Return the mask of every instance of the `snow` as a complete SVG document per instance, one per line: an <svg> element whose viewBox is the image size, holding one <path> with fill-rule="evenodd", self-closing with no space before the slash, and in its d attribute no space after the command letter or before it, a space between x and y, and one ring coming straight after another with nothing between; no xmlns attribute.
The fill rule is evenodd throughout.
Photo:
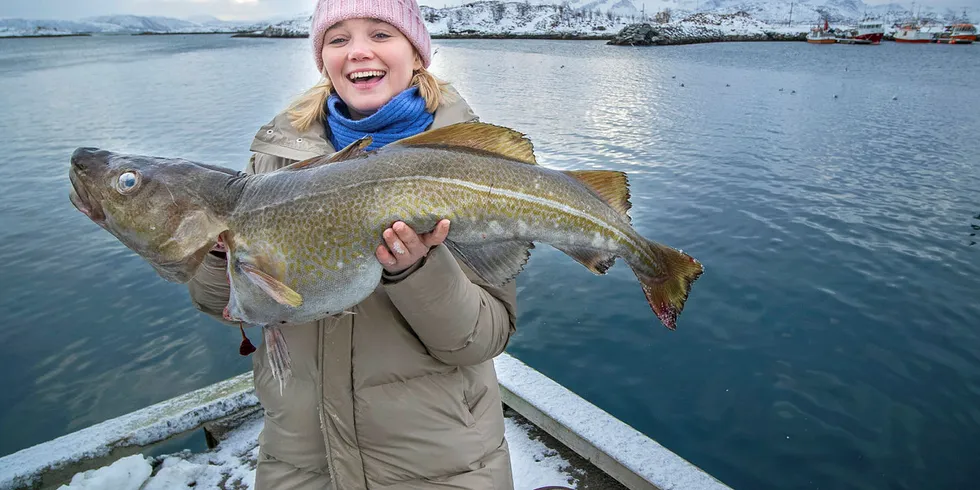
<svg viewBox="0 0 980 490"><path fill-rule="evenodd" d="M705 33L709 31L713 34L728 35L748 35L761 34L765 32L775 32L773 27L746 14L722 14L700 13L692 15L672 24L690 34L697 33ZM809 27L802 30L793 32L809 32Z"/></svg>
<svg viewBox="0 0 980 490"><path fill-rule="evenodd" d="M912 2L901 4L897 3L877 4L865 3L859 0L812 0L805 2L792 2L792 18L794 22L814 24L818 22L822 14L827 14L831 23L846 23L855 24L867 16L879 18L887 24L901 21L909 17ZM708 0L700 2L700 10L715 13L732 13L743 11L764 22L775 25L788 23L790 19L790 2L774 0ZM940 19L962 15L963 7L952 9L940 6L922 5L917 1L915 8L917 13L921 10L921 16ZM683 2L686 12L692 12L696 6L692 5L696 0ZM966 8L968 17L975 17L978 11L974 5Z"/></svg>
<svg viewBox="0 0 980 490"><path fill-rule="evenodd" d="M709 475L641 433L585 400L512 356L504 354L495 359L495 366L501 385L519 397L529 402L542 412L590 443L600 451L608 455L635 473L650 481L658 488L672 488L692 490L721 489L729 488Z"/></svg>
<svg viewBox="0 0 980 490"><path fill-rule="evenodd" d="M307 37L309 34L309 29L312 19L312 13L298 16L277 22L265 27L252 30L252 33L256 35L263 35L269 37Z"/></svg>
<svg viewBox="0 0 980 490"><path fill-rule="evenodd" d="M197 18L197 20L184 20L166 17L125 15L114 15L87 18L77 21L36 19L0 18L0 37L19 37L61 35L96 34L176 33L226 33L252 31L265 27L264 23L244 22L227 22L212 18Z"/></svg>
<svg viewBox="0 0 980 490"><path fill-rule="evenodd" d="M61 468L73 462L109 455L113 449L134 446L145 446L197 427L203 422L217 419L259 403L254 393L248 389L252 384L252 373L247 373L219 383L87 428L0 458L0 489L13 488L28 485L46 470Z"/></svg>
<svg viewBox="0 0 980 490"><path fill-rule="evenodd" d="M198 453L188 451L152 457L130 453L142 450L148 445L194 429L205 423L257 407L251 372L17 452L0 459L0 489L17 488L38 484L42 475L76 463L109 457L114 459L103 467L76 474L64 488L168 489L175 488L251 488L254 482L259 436L263 422L261 409L245 416L237 427L227 433L215 449ZM682 488L694 490L728 488L687 461L518 360L505 353L495 358L495 366L501 386L630 470L661 488ZM528 434L532 427L508 416L505 420L505 436L509 444L516 488L536 488L549 485L574 486L576 470L559 454ZM125 457L109 456L116 449L124 450ZM587 458L594 460L590 449Z"/></svg>
<svg viewBox="0 0 980 490"><path fill-rule="evenodd" d="M465 33L474 33L500 35L548 35L565 34L588 35L611 34L617 32L631 22L630 18L613 15L598 14L593 11L577 11L550 4L540 5L531 5L518 2L507 3L484 1L443 9L421 8L427 27L432 35L441 35Z"/></svg>
<svg viewBox="0 0 980 490"><path fill-rule="evenodd" d="M553 485L562 485L575 488L567 471L569 464L565 459L539 441L531 439L528 434L528 428L509 418L505 418L505 438L508 442L515 485L516 489L530 489Z"/></svg>
<svg viewBox="0 0 980 490"><path fill-rule="evenodd" d="M867 16L879 18L888 26L910 18L910 9L897 3L871 5L858 0L812 0L792 3L792 14L787 0L569 0L481 1L437 9L426 6L422 0L420 10L432 35L472 34L495 35L610 35L633 23L650 22L657 13L666 9L671 10L672 26L679 24L678 20L698 15L747 13L753 21L743 26L732 26L733 34L751 35L767 32L806 32L826 14L832 24L855 24ZM97 34L239 32L275 37L308 36L311 12L298 15L260 22L228 22L209 17L196 17L186 20L163 17L119 15L88 18L80 21L0 19L0 37L81 34ZM956 9L924 5L915 7L922 18L943 21L962 18L965 9L966 18L975 18L980 11L976 6Z"/></svg>
<svg viewBox="0 0 980 490"><path fill-rule="evenodd" d="M215 449L200 453L183 452L155 457L148 457L138 454L119 459L110 465L86 472L92 475L88 481L107 481L120 482L109 486L85 486L87 480L76 484L77 474L68 485L63 485L59 490L73 490L93 488L111 488L119 490L161 490L199 488L250 488L254 486L255 472L254 467L258 452L257 439L262 427L262 417L255 417L233 431ZM141 475L141 478L124 479L128 474ZM157 471L151 476L155 465Z"/></svg>
<svg viewBox="0 0 980 490"><path fill-rule="evenodd" d="M257 439L263 425L261 416L257 416L231 432L214 450L196 454L185 452L151 458L139 454L122 458L107 466L75 475L70 484L61 486L59 490L80 490L112 488L118 490L158 490L216 488L250 489L254 487L255 464L258 454ZM563 458L540 442L530 438L526 428L508 417L505 421L505 436L510 448L515 488L528 489L551 485L563 485L573 487L571 475L564 470L570 465Z"/></svg>
<svg viewBox="0 0 980 490"><path fill-rule="evenodd" d="M95 470L91 470L74 475L68 486L64 486L60 488L69 488L76 490L98 490L114 488L138 488L151 474L152 468L141 454L122 458L110 466Z"/></svg>

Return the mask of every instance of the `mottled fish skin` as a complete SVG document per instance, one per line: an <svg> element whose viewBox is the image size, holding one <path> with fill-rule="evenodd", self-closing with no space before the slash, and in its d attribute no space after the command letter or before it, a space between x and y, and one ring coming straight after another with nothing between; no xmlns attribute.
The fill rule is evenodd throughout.
<svg viewBox="0 0 980 490"><path fill-rule="evenodd" d="M384 229L400 219L419 232L430 231L441 218L452 221L447 239L462 245L509 240L538 241L558 247L574 245L608 251L631 262L643 252L636 233L625 219L578 181L561 172L480 152L461 153L458 149L408 147L380 151L371 156L302 170L255 175L249 183L228 223L234 233L232 256L241 251L252 257L269 258L271 272L309 301L297 308L278 304L262 291L233 272L232 281L242 304L250 305L249 311L232 312L249 322L262 324L270 322L304 323L323 316L341 313L352 308L376 288L382 269L374 254Z"/></svg>

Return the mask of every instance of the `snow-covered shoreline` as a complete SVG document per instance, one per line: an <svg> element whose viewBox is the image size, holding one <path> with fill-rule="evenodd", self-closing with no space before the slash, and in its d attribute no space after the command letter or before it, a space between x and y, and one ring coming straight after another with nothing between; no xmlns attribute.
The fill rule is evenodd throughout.
<svg viewBox="0 0 980 490"><path fill-rule="evenodd" d="M804 41L808 27L799 25L796 29L784 27L775 28L755 19L743 12L733 14L698 14L688 17L677 22L661 24L639 23L628 26L618 33L608 44L637 46L642 45L672 45L717 42L782 41Z"/></svg>
<svg viewBox="0 0 980 490"><path fill-rule="evenodd" d="M445 8L431 8L420 0L422 16L433 38L612 39L626 27L647 23L668 39L717 40L802 40L809 27L826 15L834 26L854 25L867 15L876 16L888 27L907 18L904 8L898 4L868 5L859 0L815 0L795 5L793 12L779 0L717 0L695 3L678 0L653 9L639 10L633 0L535 0L513 1L483 0ZM308 36L312 12L262 22L224 21L214 18L181 19L127 15L102 16L75 21L51 20L0 19L0 37L43 37L76 34L103 35L202 34L229 34L238 37L300 38ZM936 11L927 14L938 19L962 14Z"/></svg>
<svg viewBox="0 0 980 490"><path fill-rule="evenodd" d="M245 22L226 22L215 18L201 19L197 21L178 19L166 17L125 15L113 15L94 17L78 20L34 19L0 18L0 37L6 38L15 37L50 37L74 35L129 35L152 34L200 34L245 32L263 28L263 23Z"/></svg>

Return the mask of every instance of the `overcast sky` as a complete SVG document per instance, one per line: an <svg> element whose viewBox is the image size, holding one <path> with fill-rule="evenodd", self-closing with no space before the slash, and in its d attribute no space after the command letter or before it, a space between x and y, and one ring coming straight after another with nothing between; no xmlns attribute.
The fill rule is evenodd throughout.
<svg viewBox="0 0 980 490"><path fill-rule="evenodd" d="M312 11L315 0L0 0L0 17L74 20L85 17L114 14L154 15L183 18L199 15L210 15L226 20L259 20L282 17L288 17ZM980 0L918 0L915 4L949 7L959 10L963 8L980 9ZM461 4L468 0L420 0L421 4L436 7ZM649 8L665 5L662 0L645 0ZM864 0L869 4L890 3L891 0ZM901 5L911 5L911 0L898 0ZM633 0L638 8L644 0Z"/></svg>

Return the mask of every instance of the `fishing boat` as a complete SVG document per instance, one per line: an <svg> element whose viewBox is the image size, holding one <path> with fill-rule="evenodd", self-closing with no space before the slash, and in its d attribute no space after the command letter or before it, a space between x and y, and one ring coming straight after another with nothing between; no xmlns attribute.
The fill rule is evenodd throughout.
<svg viewBox="0 0 980 490"><path fill-rule="evenodd" d="M934 42L938 36L938 32L934 32L931 28L923 26L917 22L907 22L899 27L894 36L895 42L904 43L927 43Z"/></svg>
<svg viewBox="0 0 980 490"><path fill-rule="evenodd" d="M816 26L811 28L809 33L807 34L806 39L808 43L817 44L832 44L837 42L837 38L834 33L830 30L828 21L825 18L823 27Z"/></svg>
<svg viewBox="0 0 980 490"><path fill-rule="evenodd" d="M838 39L839 42L847 44L858 44L879 45L884 35L884 28L882 22L874 19L865 19L858 24L855 28L845 30L842 35Z"/></svg>
<svg viewBox="0 0 980 490"><path fill-rule="evenodd" d="M0 458L0 490L78 488L72 481L93 489L136 490L143 488L198 488L249 489L253 487L259 434L263 423L263 410L255 395L251 371L221 382L39 444ZM653 490L668 489L701 490L732 490L728 486L645 435L505 352L494 359L505 415L505 437L510 448L516 489L527 490L549 486L600 488L604 490Z"/></svg>
<svg viewBox="0 0 980 490"><path fill-rule="evenodd" d="M960 23L947 26L945 31L938 41L950 44L971 44L975 42L977 37L977 31L975 26L971 23Z"/></svg>

